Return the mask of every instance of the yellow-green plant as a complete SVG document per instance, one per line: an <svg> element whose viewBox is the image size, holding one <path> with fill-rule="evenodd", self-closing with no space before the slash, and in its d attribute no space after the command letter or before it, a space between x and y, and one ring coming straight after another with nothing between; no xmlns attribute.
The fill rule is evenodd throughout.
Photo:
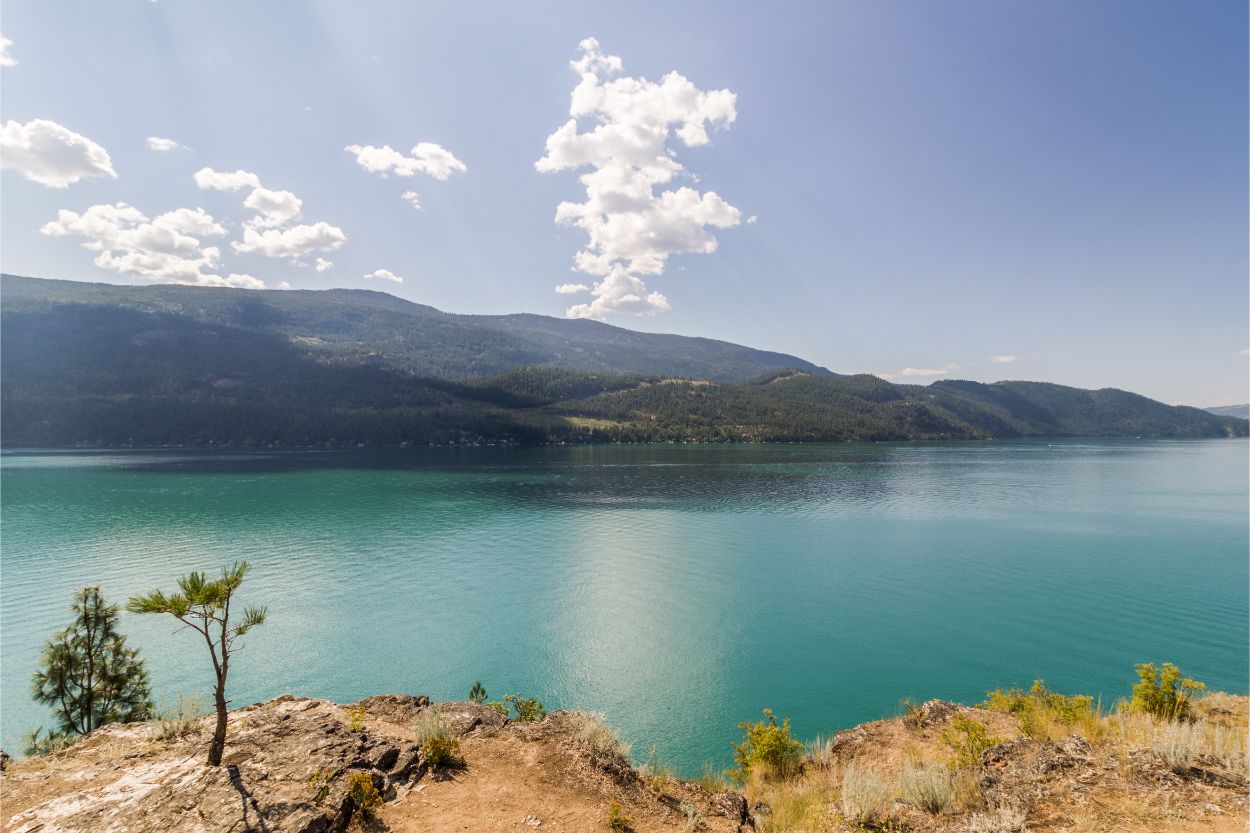
<svg viewBox="0 0 1250 833"><path fill-rule="evenodd" d="M1159 718L1170 720L1180 720L1188 715L1192 695L1204 691L1206 687L1204 683L1184 677L1180 669L1170 662L1165 662L1158 670L1153 663L1142 663L1134 666L1140 681L1133 687L1131 706L1135 709Z"/></svg>
<svg viewBox="0 0 1250 833"><path fill-rule="evenodd" d="M728 774L739 784L746 782L752 769L762 767L769 774L785 777L794 773L801 765L805 745L792 736L789 717L778 724L771 709L764 708L764 721L739 723L738 727L744 734L742 742L733 744L735 768L728 770Z"/></svg>
<svg viewBox="0 0 1250 833"><path fill-rule="evenodd" d="M434 769L441 769L454 766L460 763L460 749L456 739L444 735L428 738L421 747L422 753L429 766Z"/></svg>
<svg viewBox="0 0 1250 833"><path fill-rule="evenodd" d="M614 801L610 803L607 813L607 822L610 829L616 833L624 833L632 828L632 820L629 816L625 814L622 806L619 802Z"/></svg>
<svg viewBox="0 0 1250 833"><path fill-rule="evenodd" d="M510 704L514 713L514 719L518 722L533 722L541 720L546 717L547 713L544 704L535 698L527 698L519 693L503 696L505 703Z"/></svg>
<svg viewBox="0 0 1250 833"><path fill-rule="evenodd" d="M324 769L318 769L310 775L308 781L309 785L315 788L313 803L318 804L325 800L328 796L330 791L329 787L329 783L332 777L330 772Z"/></svg>
<svg viewBox="0 0 1250 833"><path fill-rule="evenodd" d="M363 706L355 706L350 711L350 719L349 728L352 733L359 733L363 731L365 723L365 710Z"/></svg>
<svg viewBox="0 0 1250 833"><path fill-rule="evenodd" d="M941 741L952 749L951 767L957 769L962 767L979 765L983 752L1002 742L1002 738L990 736L986 725L964 715L956 715L952 719L948 728L941 733Z"/></svg>
<svg viewBox="0 0 1250 833"><path fill-rule="evenodd" d="M1048 689L1042 680L1037 679L1028 691L1019 688L997 689L987 692L982 708L1011 714L1017 717L1026 733L1038 740L1047 738L1050 727L1057 723L1064 727L1072 727L1078 723L1087 728L1091 727L1099 716L1092 697L1085 695L1065 695Z"/></svg>
<svg viewBox="0 0 1250 833"><path fill-rule="evenodd" d="M382 803L382 799L374 783L371 774L364 772L358 772L350 775L348 781L348 795L354 805L357 812L367 813Z"/></svg>

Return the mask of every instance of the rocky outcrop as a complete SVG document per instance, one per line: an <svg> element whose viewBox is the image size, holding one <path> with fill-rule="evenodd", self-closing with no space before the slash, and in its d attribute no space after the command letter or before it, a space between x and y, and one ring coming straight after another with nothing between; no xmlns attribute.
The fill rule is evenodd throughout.
<svg viewBox="0 0 1250 833"><path fill-rule="evenodd" d="M44 783L39 792L46 796L58 781L86 781L86 788L70 791L9 816L4 829L20 833L48 830L184 831L194 833L233 829L319 833L346 829L356 807L347 794L351 775L365 773L384 800L391 801L422 778L429 770L418 745L380 727L410 722L421 709L431 707L428 698L393 694L362 701L363 725L353 725L353 712L328 701L287 696L231 713L227 748L221 768L203 763L207 725L183 738L159 742L148 725L106 726L65 752L6 776L6 800L22 793L24 784ZM462 719L470 710L457 708L452 723L463 735L490 719L472 710L472 719ZM504 718L486 708L496 718L491 725L502 725Z"/></svg>
<svg viewBox="0 0 1250 833"><path fill-rule="evenodd" d="M364 828L386 829L387 819L419 824L416 829L443 829L450 817L460 829L495 828L510 801L526 809L507 821L550 830L563 815L566 830L600 827L608 804L619 801L640 830L669 828L688 817L688 804L707 833L737 833L748 821L747 800L735 793L708 793L696 785L671 779L659 786L638 773L623 754L591 755L579 733L586 717L559 711L536 723L513 724L496 710L471 702L433 703L422 695L382 695L345 707L324 700L287 696L231 712L223 766L211 767L204 762L211 717L182 738L161 738L152 724L112 725L95 731L61 753L16 762L4 771L0 827L7 833L163 832L198 833L261 831L268 833L329 833L360 827L361 812L349 792L353 778L371 784L381 800ZM435 710L456 737L462 759L450 768L433 769L413 731L423 713Z"/></svg>

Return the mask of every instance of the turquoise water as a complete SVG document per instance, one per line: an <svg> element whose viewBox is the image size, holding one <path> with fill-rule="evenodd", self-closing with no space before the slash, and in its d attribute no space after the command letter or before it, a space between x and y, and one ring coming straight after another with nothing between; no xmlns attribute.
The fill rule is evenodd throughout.
<svg viewBox="0 0 1250 833"><path fill-rule="evenodd" d="M986 689L1044 678L1055 688L1115 698L1128 693L1135 661L1170 660L1217 688L1245 692L1248 686L1248 444L1230 440L888 445L653 446L263 453L130 452L5 454L0 465L0 735L6 750L48 716L26 693L42 642L65 621L71 591L98 582L111 600L171 584L183 572L247 558L255 564L242 601L269 604L270 617L232 667L231 693L237 706L289 691L347 701L383 691L462 699L478 678L495 697L519 689L550 705L603 711L643 757L651 746L686 773L726 763L736 724L771 706L806 738L891 713L901 698L979 699ZM211 674L203 646L168 619L124 615L123 628L147 656L160 699L209 690Z"/></svg>

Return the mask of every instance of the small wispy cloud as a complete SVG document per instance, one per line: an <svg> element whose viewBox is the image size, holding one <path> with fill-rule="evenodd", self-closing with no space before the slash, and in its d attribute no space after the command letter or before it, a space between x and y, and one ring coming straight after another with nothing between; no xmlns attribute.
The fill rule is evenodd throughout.
<svg viewBox="0 0 1250 833"><path fill-rule="evenodd" d="M928 378L949 375L951 371L958 368L959 364L949 364L939 368L923 368L907 367L892 373L880 373L876 375L887 380L914 378Z"/></svg>
<svg viewBox="0 0 1250 833"><path fill-rule="evenodd" d="M564 283L555 287L554 291L559 294L573 294L590 291L590 287L586 284L582 283Z"/></svg>
<svg viewBox="0 0 1250 833"><path fill-rule="evenodd" d="M151 136L146 139L147 146L154 151L167 152L181 147L177 141L168 138L155 136Z"/></svg>
<svg viewBox="0 0 1250 833"><path fill-rule="evenodd" d="M991 362L998 364L1009 364L1017 361L1017 355L995 355L989 357Z"/></svg>
<svg viewBox="0 0 1250 833"><path fill-rule="evenodd" d="M11 67L15 66L19 63L12 55L10 51L13 41L0 33L0 67Z"/></svg>
<svg viewBox="0 0 1250 833"><path fill-rule="evenodd" d="M331 261L321 257L317 257L315 261L315 271L320 272L326 271L333 267L333 263Z"/></svg>
<svg viewBox="0 0 1250 833"><path fill-rule="evenodd" d="M378 269L363 276L367 279L375 278L395 283L403 283L403 277L397 275L386 269Z"/></svg>
<svg viewBox="0 0 1250 833"><path fill-rule="evenodd" d="M409 203L415 210L422 210L419 193L411 190L401 193L401 198Z"/></svg>

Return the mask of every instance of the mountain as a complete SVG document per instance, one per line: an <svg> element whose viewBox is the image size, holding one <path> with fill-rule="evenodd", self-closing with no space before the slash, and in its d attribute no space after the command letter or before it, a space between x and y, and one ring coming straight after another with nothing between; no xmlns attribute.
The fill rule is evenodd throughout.
<svg viewBox="0 0 1250 833"><path fill-rule="evenodd" d="M89 445L316 445L472 442L913 440L1048 436L1218 437L1247 435L1248 421L1165 404L1116 389L1087 391L1046 383L942 381L928 386L896 385L869 375L840 376L795 357L710 340L637 333L596 323L529 316L455 316L379 293L346 290L264 292L183 287L125 287L7 277L0 280L0 442L9 447Z"/></svg>
<svg viewBox="0 0 1250 833"><path fill-rule="evenodd" d="M1220 416L1229 416L1244 419L1250 418L1250 404L1211 407L1204 409L1208 412Z"/></svg>
<svg viewBox="0 0 1250 833"><path fill-rule="evenodd" d="M598 322L522 314L496 316L451 314L375 291L350 289L262 291L168 285L139 287L40 279L0 275L0 294L4 315L20 314L32 320L42 315L50 326L71 307L84 307L71 314L86 316L103 308L180 321L183 326L216 327L269 334L297 344L304 353L324 361L366 362L420 376L451 379L503 373L517 366L542 366L596 372L654 374L727 381L742 380L777 369L800 369L829 376L830 371L797 357L704 338L636 332Z"/></svg>

